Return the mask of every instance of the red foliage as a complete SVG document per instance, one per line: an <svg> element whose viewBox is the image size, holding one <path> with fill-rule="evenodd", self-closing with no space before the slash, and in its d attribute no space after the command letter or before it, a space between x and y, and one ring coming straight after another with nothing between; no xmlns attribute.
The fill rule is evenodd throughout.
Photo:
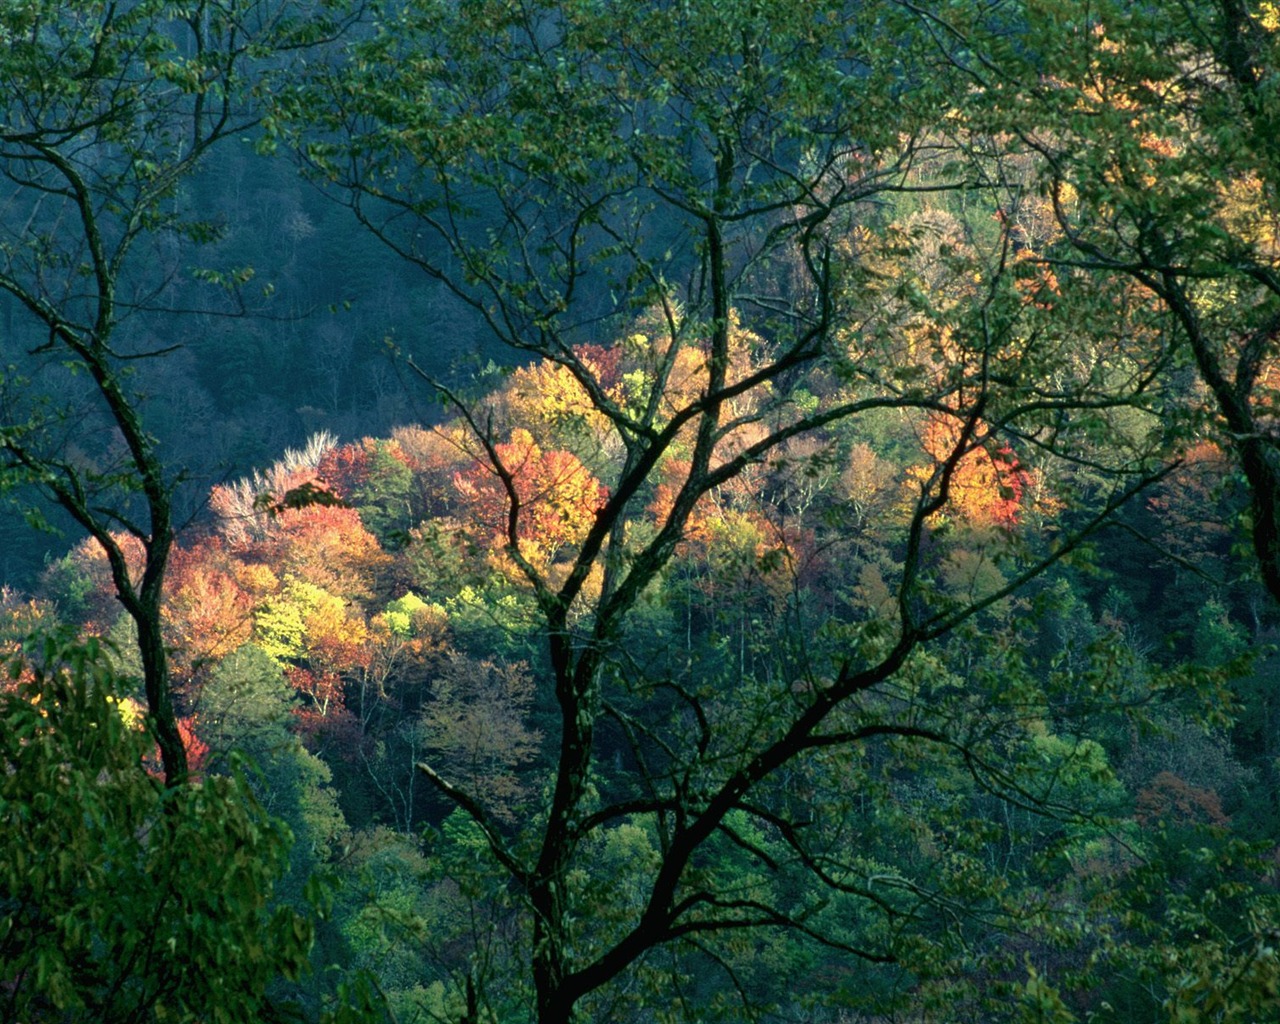
<svg viewBox="0 0 1280 1024"><path fill-rule="evenodd" d="M358 488L368 480L370 458L368 450L362 445L347 444L332 448L323 456L317 468L317 476L343 499L350 499Z"/></svg>
<svg viewBox="0 0 1280 1024"><path fill-rule="evenodd" d="M303 668L291 667L286 670L286 677L304 701L292 711L296 719L296 731L307 749L314 752L331 743L335 745L343 758L352 761L358 756L362 735L359 721L347 706L341 680L335 673L315 673Z"/></svg>
<svg viewBox="0 0 1280 1024"><path fill-rule="evenodd" d="M186 750L191 781L199 781L210 748L199 736L196 730L196 720L193 715L177 719L177 726L180 738ZM164 775L158 744L142 761L142 765L148 774L157 779L162 779Z"/></svg>
<svg viewBox="0 0 1280 1024"><path fill-rule="evenodd" d="M189 769L193 780L198 780L209 752L209 747L199 736L196 731L196 722L193 716L178 719L177 724L180 737L186 750Z"/></svg>
<svg viewBox="0 0 1280 1024"><path fill-rule="evenodd" d="M417 470L416 460L395 440L382 440L366 437L357 444L348 444L332 448L322 457L317 467L316 474L323 486L330 488L342 499L351 499L361 487L368 483L374 470L375 455L388 456L412 470Z"/></svg>
<svg viewBox="0 0 1280 1024"><path fill-rule="evenodd" d="M587 343L575 346L573 350L574 354L593 374L603 390L608 391L616 386L620 382L622 374L622 348L615 346L607 348L599 345Z"/></svg>
<svg viewBox="0 0 1280 1024"><path fill-rule="evenodd" d="M997 446L993 443L974 445L960 457L951 476L948 495L948 509L974 525L1010 528L1018 524L1024 495L1032 484L1031 477L1008 445ZM921 440L925 451L939 464L948 460L960 442L962 431L961 421L955 417L934 415L926 423Z"/></svg>
<svg viewBox="0 0 1280 1024"><path fill-rule="evenodd" d="M1135 818L1144 825L1167 821L1182 824L1206 824L1225 827L1231 820L1223 811L1219 795L1214 790L1189 784L1172 772L1162 770L1136 796Z"/></svg>
<svg viewBox="0 0 1280 1024"><path fill-rule="evenodd" d="M525 556L549 564L563 548L578 543L591 525L608 492L573 453L561 450L543 451L527 431L517 429L509 442L494 447L506 471L510 474L518 503L516 532ZM468 469L455 474L454 483L464 508L493 538L496 547L506 543L511 505L509 492L491 466L477 461Z"/></svg>
<svg viewBox="0 0 1280 1024"><path fill-rule="evenodd" d="M306 704L298 712L310 712L320 717L326 717L332 712L337 713L345 708L344 697L339 677L333 673L322 673L318 675L307 669L296 667L289 667L285 674L290 684L305 698Z"/></svg>

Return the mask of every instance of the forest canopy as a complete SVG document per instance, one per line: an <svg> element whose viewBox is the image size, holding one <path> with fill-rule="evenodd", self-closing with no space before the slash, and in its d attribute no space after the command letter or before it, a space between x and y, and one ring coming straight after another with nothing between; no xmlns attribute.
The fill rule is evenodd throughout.
<svg viewBox="0 0 1280 1024"><path fill-rule="evenodd" d="M1258 1021L1277 1000L1280 725L1273 644L1280 618L1280 464L1277 460L1276 9L1246 3L797 3L793 0L340 2L31 2L0 7L0 317L0 483L30 520L78 532L26 587L0 591L0 637L11 666L1 692L0 1019L447 1021Z"/></svg>

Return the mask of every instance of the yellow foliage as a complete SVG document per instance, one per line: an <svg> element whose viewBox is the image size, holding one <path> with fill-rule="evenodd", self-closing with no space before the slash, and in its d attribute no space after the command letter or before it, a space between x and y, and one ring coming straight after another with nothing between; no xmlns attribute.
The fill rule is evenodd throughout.
<svg viewBox="0 0 1280 1024"><path fill-rule="evenodd" d="M250 594L259 597L276 592L280 587L280 580L268 565L258 563L240 564L236 568L236 577L241 586Z"/></svg>

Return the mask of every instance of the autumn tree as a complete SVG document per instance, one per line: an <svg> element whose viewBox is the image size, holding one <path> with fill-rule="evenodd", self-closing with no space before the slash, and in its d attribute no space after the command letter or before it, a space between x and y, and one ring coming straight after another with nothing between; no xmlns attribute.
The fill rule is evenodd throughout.
<svg viewBox="0 0 1280 1024"><path fill-rule="evenodd" d="M227 656L250 640L253 624L252 599L236 578L238 566L218 537L209 537L188 549L175 548L169 572L169 581L163 610L166 640L183 675L189 676L197 672L209 661Z"/></svg>
<svg viewBox="0 0 1280 1024"><path fill-rule="evenodd" d="M668 947L703 957L735 977L733 936L781 931L870 963L894 963L902 953L887 921L925 922L930 899L996 898L995 891L915 850L921 880L883 894L863 884L894 811L839 841L849 787L875 800L875 768L928 748L968 785L1048 807L1055 768L1084 756L1079 744L1039 741L1016 702L1042 700L1022 685L1016 633L990 646L980 670L925 649L1032 581L1160 472L1157 365L1119 317L1097 315L1117 298L1111 283L1069 273L1028 285L1014 232L981 203L969 246L940 240L933 262L911 261L912 242L933 228L895 210L921 195L970 194L963 124L946 116L969 80L936 65L932 19L908 6L878 2L820 8L792 2L615 4L416 1L388 8L344 68L321 67L282 100L310 169L389 248L468 304L515 356L534 359L505 400L518 405L527 378L554 385L536 428L586 447L542 473L552 450L453 383L409 362L454 409L476 463L455 477L535 603L551 713L543 805L514 827L461 765L422 763L427 779L470 820L468 830L526 908L528 991L487 995L486 957L469 960L460 1012L527 999L543 1024L600 1013ZM807 436L851 447L850 470L875 466L852 442L879 417L895 417L904 446L931 422L930 465L907 495L877 607L799 637L758 673L717 660L642 662L627 647L629 627L716 495L747 501L761 465ZM1104 482L1069 533L1002 553L999 571L958 592L942 585L934 518L957 493L973 515L1012 526L1024 481L1018 460L1026 448L1046 463L1082 453ZM597 859L625 866L625 900L601 901ZM557 508L557 488L586 477L585 465L600 471L572 510ZM929 841L946 846L966 830L938 819ZM755 561L768 551L755 537L726 546ZM1010 759L1043 760L1018 789ZM616 366L588 347L622 338ZM1078 357L1086 322L1094 359ZM1124 445L1107 444L1125 414ZM734 520L748 534L760 524L743 513Z"/></svg>
<svg viewBox="0 0 1280 1024"><path fill-rule="evenodd" d="M526 725L535 687L527 666L478 662L454 653L444 660L432 683L431 698L421 713L422 740L426 748L436 754L443 778L455 779L469 791L485 793L490 812L500 821L510 821L528 796L517 774L537 753L540 737Z"/></svg>
<svg viewBox="0 0 1280 1024"><path fill-rule="evenodd" d="M537 568L540 575L548 575L555 563L571 561L573 552L581 543L604 500L603 489L573 453L561 450L543 451L527 430L517 428L509 440L491 445L507 475L495 473L487 454L467 471L456 475L454 484L468 518L490 534L484 541L496 538L500 552L513 532L510 493L514 490L516 511L514 531L522 542L521 558Z"/></svg>

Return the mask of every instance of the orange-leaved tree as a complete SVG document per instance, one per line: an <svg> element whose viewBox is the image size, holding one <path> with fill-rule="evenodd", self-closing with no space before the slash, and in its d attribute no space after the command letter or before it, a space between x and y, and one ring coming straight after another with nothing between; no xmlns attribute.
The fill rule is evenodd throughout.
<svg viewBox="0 0 1280 1024"><path fill-rule="evenodd" d="M456 473L454 481L461 505L472 521L488 534L481 539L498 553L504 553L514 535L519 556L540 574L548 574L556 563L570 563L591 529L608 493L573 453L565 450L544 451L525 428L516 428L508 441L493 443L489 453L476 460L468 470Z"/></svg>

